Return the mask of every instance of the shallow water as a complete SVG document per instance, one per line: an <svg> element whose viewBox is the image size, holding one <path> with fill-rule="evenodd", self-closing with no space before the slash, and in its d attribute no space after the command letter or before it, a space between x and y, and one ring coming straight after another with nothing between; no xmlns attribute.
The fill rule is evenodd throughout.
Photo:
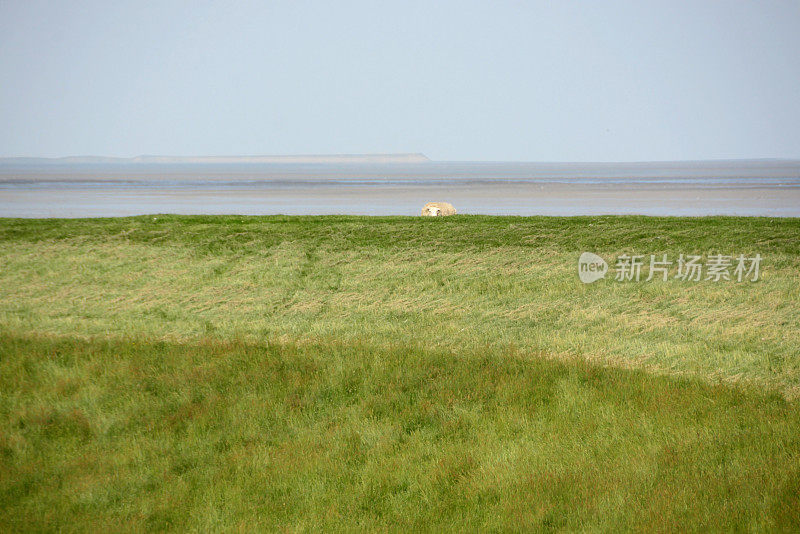
<svg viewBox="0 0 800 534"><path fill-rule="evenodd" d="M525 215L589 215L600 214L800 216L800 161L766 161L605 164L456 163L432 162L409 164L114 164L0 164L0 217L81 217L118 216L157 213L210 214L322 214L415 215L427 201L449 201L462 213Z"/></svg>

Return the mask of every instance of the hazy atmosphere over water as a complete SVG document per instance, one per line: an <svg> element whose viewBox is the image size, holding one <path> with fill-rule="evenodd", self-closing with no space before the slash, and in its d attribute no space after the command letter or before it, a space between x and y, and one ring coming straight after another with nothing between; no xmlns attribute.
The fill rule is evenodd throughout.
<svg viewBox="0 0 800 534"><path fill-rule="evenodd" d="M311 154L423 152L434 160L586 161L629 161L763 158L800 158L800 106L796 95L800 82L800 2L680 2L569 2L403 2L220 3L194 2L0 2L0 156L135 155Z"/></svg>
<svg viewBox="0 0 800 534"><path fill-rule="evenodd" d="M601 4L476 2L341 3L67 2L0 3L0 217L120 216L153 213L414 215L427 201L449 201L462 213L530 215L584 215L603 214L800 216L800 60L800 5L796 2L606 2Z"/></svg>

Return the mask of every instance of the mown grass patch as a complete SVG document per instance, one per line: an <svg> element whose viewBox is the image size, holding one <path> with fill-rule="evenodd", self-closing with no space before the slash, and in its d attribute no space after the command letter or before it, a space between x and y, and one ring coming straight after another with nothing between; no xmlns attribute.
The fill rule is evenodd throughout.
<svg viewBox="0 0 800 534"><path fill-rule="evenodd" d="M456 351L488 346L568 358L573 357L672 374L690 374L712 380L757 383L795 398L800 390L800 223L797 219L596 217L566 218L460 216L436 219L397 217L191 217L157 216L119 219L0 221L0 323L7 331L89 336L146 336L180 341L208 335L243 338L256 342L318 340L410 344ZM621 253L668 255L675 262L680 254L761 254L764 258L759 282L687 282L678 280L622 283L607 279L586 286L578 281L576 262L582 251L593 251L611 261Z"/></svg>

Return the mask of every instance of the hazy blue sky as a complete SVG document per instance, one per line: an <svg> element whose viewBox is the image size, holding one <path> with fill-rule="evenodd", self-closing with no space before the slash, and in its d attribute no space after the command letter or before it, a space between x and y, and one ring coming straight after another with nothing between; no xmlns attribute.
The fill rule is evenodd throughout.
<svg viewBox="0 0 800 534"><path fill-rule="evenodd" d="M254 2L49 2L0 0L0 155L58 156L84 154L128 156L140 154L192 155L423 152L433 159L564 161L598 161L775 157L800 158L800 5L799 1L529 2Z"/></svg>

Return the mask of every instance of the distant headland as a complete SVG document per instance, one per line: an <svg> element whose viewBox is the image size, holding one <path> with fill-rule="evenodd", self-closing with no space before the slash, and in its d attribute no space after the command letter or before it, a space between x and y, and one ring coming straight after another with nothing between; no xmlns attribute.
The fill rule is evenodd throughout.
<svg viewBox="0 0 800 534"><path fill-rule="evenodd" d="M180 156L142 155L129 158L94 156L74 156L55 158L21 157L12 157L0 158L0 164L133 164L137 163L178 164L211 164L220 163L224 164L249 163L372 163L380 164L385 163L423 163L431 161L428 157L421 153L399 153L397 154L347 154L325 155L282 155L260 156Z"/></svg>

